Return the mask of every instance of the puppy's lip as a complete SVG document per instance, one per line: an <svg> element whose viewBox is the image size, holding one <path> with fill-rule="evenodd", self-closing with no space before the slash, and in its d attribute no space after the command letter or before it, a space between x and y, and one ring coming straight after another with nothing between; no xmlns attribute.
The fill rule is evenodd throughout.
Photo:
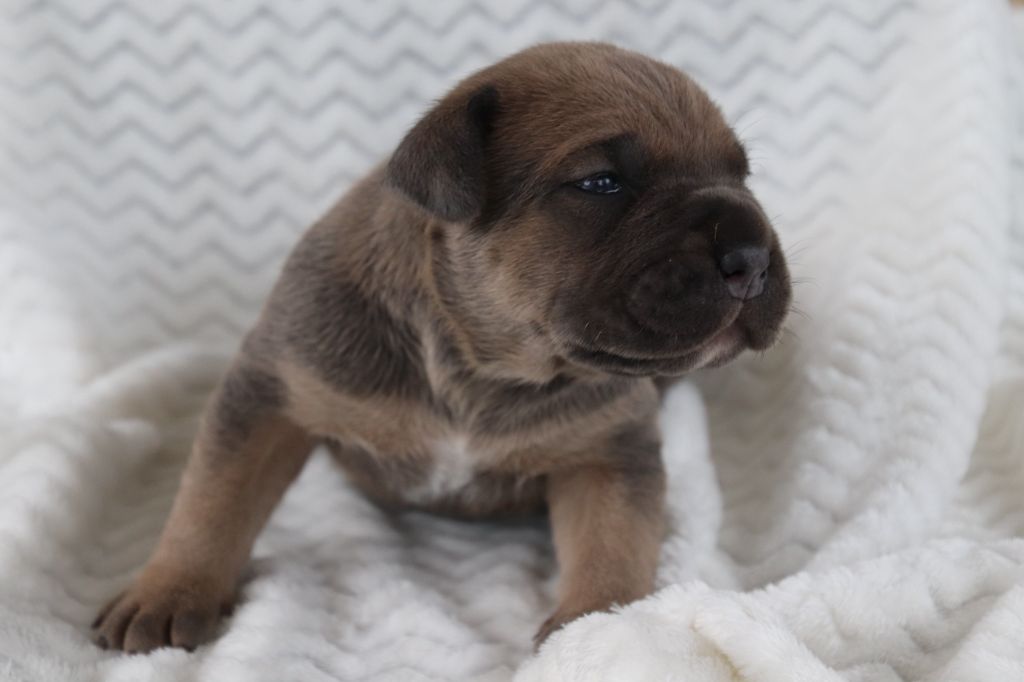
<svg viewBox="0 0 1024 682"><path fill-rule="evenodd" d="M642 374L648 369L657 369L660 365L682 359L685 355L672 358L640 358L621 355L574 345L569 348L568 354L571 360L604 369L621 369L623 373Z"/></svg>
<svg viewBox="0 0 1024 682"><path fill-rule="evenodd" d="M578 363L618 374L637 376L668 375L677 374L707 366L722 364L733 358L749 346L746 336L735 321L695 348L689 349L678 354L663 356L641 356L627 355L589 347L579 344L571 344L568 349L569 359Z"/></svg>

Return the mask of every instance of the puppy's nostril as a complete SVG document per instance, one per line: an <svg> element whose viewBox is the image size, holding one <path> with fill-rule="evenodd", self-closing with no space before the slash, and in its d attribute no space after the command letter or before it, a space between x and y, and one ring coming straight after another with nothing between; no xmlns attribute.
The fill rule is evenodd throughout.
<svg viewBox="0 0 1024 682"><path fill-rule="evenodd" d="M741 300L748 300L762 293L767 276L767 271L770 259L768 249L764 247L750 246L745 246L731 250L720 258L719 267L731 296Z"/></svg>

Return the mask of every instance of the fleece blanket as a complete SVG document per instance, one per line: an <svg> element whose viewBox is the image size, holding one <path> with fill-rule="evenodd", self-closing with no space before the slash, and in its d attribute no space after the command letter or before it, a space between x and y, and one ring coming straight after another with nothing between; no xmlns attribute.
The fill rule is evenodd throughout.
<svg viewBox="0 0 1024 682"><path fill-rule="evenodd" d="M264 680L771 681L1024 680L1024 21L998 0L604 2L600 0L477 2L136 3L129 0L7 0L0 25L0 554L0 680ZM355 493L322 452L311 460L258 541L238 607L213 643L196 650L125 656L94 648L87 628L97 609L139 571L168 511L198 412L301 227L393 144L427 102L468 71L534 41L555 38L602 38L648 52L689 70L711 91L752 149L755 187L780 231L795 275L797 308L782 342L771 351L695 377L669 394L663 413L671 524L655 596L611 613L589 615L561 630L534 656L529 638L553 606L557 570L544 525L464 524L421 515L386 516Z"/></svg>

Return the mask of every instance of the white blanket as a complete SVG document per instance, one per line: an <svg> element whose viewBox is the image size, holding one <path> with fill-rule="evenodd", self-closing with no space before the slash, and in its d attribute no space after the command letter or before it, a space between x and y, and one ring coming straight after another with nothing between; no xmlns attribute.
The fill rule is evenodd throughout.
<svg viewBox="0 0 1024 682"><path fill-rule="evenodd" d="M0 578L0 680L550 680L765 681L1024 680L1024 74L1024 22L997 0L671 2L335 3L140 3L129 0L10 1L0 33L0 143ZM133 657L98 650L88 642L88 624L104 601L124 587L146 558L168 510L197 413L227 358L224 340L238 339L300 227L395 138L423 105L465 71L540 38L601 37L645 50L693 71L720 102L753 151L756 184L790 254L799 309L777 349L701 375L671 393L663 413L673 525L662 556L661 592L615 613L590 615L557 632L533 659L529 639L553 605L556 570L545 527L462 524L421 515L389 517L361 499L322 453L311 461L260 538L239 606L215 642L191 654L171 649Z"/></svg>

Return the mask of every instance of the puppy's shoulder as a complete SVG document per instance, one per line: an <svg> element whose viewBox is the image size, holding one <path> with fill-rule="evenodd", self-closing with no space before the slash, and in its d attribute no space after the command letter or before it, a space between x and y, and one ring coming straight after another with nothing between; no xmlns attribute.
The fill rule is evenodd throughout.
<svg viewBox="0 0 1024 682"><path fill-rule="evenodd" d="M425 386L418 335L404 311L412 307L410 301L401 299L415 296L407 284L414 276L409 267L394 257L398 248L389 248L388 219L393 198L381 182L378 171L360 183L303 236L291 254L247 344L260 348L274 360L298 363L340 391L356 396L375 394L417 394Z"/></svg>

